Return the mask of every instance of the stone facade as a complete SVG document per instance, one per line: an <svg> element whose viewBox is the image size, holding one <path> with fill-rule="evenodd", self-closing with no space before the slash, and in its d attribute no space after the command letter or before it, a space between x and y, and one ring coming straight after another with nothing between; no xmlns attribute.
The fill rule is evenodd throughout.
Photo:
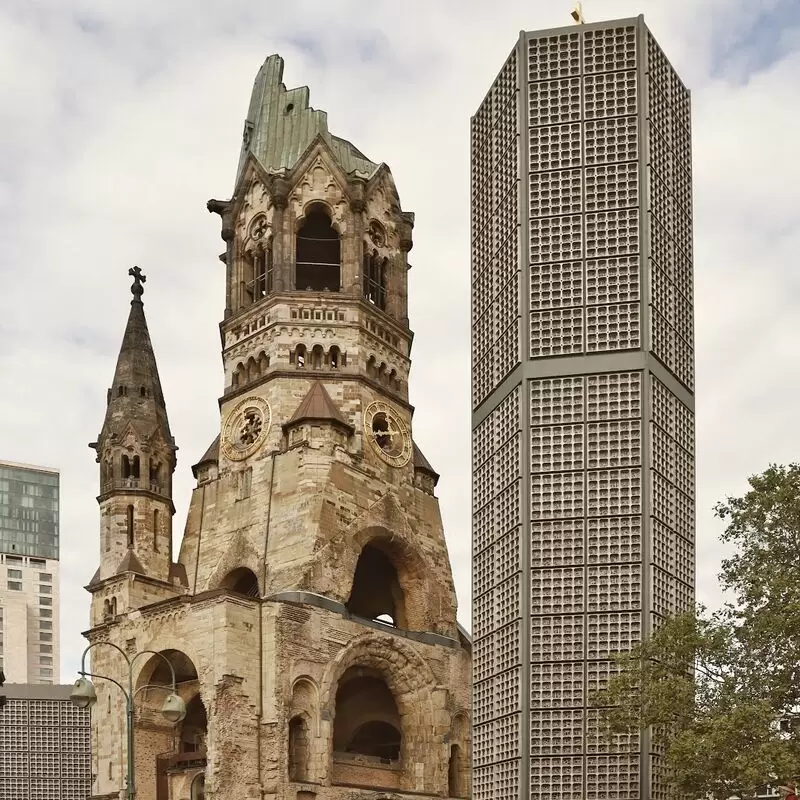
<svg viewBox="0 0 800 800"><path fill-rule="evenodd" d="M456 596L434 488L438 477L413 441L408 385L412 336L407 319L407 274L414 215L402 211L390 171L328 132L325 113L310 109L306 87L287 91L282 82L282 60L272 55L258 74L248 115L234 196L230 201L209 201L209 210L221 215L227 275L225 317L221 325L225 387L220 403L220 433L193 469L196 480L178 560L173 562L171 482L176 454L143 310L141 276L132 269L134 297L102 431L95 444L101 469L101 564L91 583L91 643L113 643L131 659L136 700L135 755L137 800L280 798L286 800L427 797L466 797L469 791L471 642L456 623ZM126 772L124 697L112 684L97 680L98 701L93 712L94 798L118 797ZM173 727L158 714L171 678L167 660L176 672L177 692L187 704L187 718ZM92 671L126 682L125 658L114 648L97 644Z"/></svg>

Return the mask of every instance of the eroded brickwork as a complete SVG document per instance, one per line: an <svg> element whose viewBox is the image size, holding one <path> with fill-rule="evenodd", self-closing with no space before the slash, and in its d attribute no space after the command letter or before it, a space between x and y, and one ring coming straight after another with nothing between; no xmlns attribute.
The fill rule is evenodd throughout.
<svg viewBox="0 0 800 800"><path fill-rule="evenodd" d="M281 81L282 61L272 56L257 75L233 199L208 203L221 218L226 250L226 311L222 326L224 381L219 436L193 469L196 481L177 562L168 544L172 513L171 482L175 452L143 312L139 278L134 276L134 302L97 451L101 467L101 566L90 584L95 670L125 683L125 659L110 643L134 660L137 800L188 800L192 798L296 800L467 796L470 758L470 641L456 624L456 599L434 486L438 477L412 440L413 409L407 402L412 333L407 324L407 275L413 215L402 211L391 173L327 131L324 115L308 106L308 89L286 90ZM112 796L125 776L123 694L101 681L93 717L95 797ZM171 683L170 663L188 715L175 726L159 713Z"/></svg>

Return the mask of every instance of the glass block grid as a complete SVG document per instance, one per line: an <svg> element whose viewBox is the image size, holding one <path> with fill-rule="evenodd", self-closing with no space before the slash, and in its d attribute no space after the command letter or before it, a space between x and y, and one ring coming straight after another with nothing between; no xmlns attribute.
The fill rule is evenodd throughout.
<svg viewBox="0 0 800 800"><path fill-rule="evenodd" d="M631 371L629 358L621 355L616 370L527 380L523 431L518 407L513 425L497 439L497 419L476 429L474 448L475 724L483 726L484 758L475 768L476 797L520 797L654 800L663 796L663 778L655 766L651 792L641 790L642 770L651 767L639 737L605 739L589 698L615 671L611 656L640 642L645 620L656 625L663 615L691 606L694 594L694 423L692 413L648 372ZM513 320L515 338L531 361L560 358L554 373L564 372L567 357L649 349L688 390L693 391L694 351L690 96L650 35L638 22L527 34L518 52L527 62L528 130L512 130L527 156L527 185L519 187L516 167L496 179L485 208L473 210L473 275L474 365L473 404L496 389L505 375L496 344ZM490 130L499 117L490 97L479 112L489 152L473 163L473 187L479 170L491 184L492 154L510 139ZM530 340L520 342L519 318L503 310L500 294L527 305ZM514 226L507 214L522 190L530 215ZM530 463L529 475L507 467L525 446ZM530 786L520 786L519 758L529 758ZM515 729L530 751L520 752L506 736ZM508 766L508 794L500 788L500 766ZM529 706L506 693L527 688ZM519 653L521 630L530 641L530 653ZM483 225L490 232L476 245L475 233ZM531 518L520 518L523 498Z"/></svg>
<svg viewBox="0 0 800 800"><path fill-rule="evenodd" d="M648 267L650 274L650 331L652 352L690 390L694 385L694 336L692 306L693 288L693 249L691 175L691 141L688 94L653 37L647 34L647 92L648 108L647 131L649 195L647 205L647 217L650 240Z"/></svg>
<svg viewBox="0 0 800 800"><path fill-rule="evenodd" d="M650 466L651 498L649 513L652 532L651 564L652 570L653 612L664 615L690 609L694 603L695 567L694 562L695 512L694 415L659 379L651 375L650 441L653 458Z"/></svg>
<svg viewBox="0 0 800 800"><path fill-rule="evenodd" d="M651 558L648 566L651 591L650 613L652 626L656 628L665 616L693 609L695 601L695 525L694 414L660 381L651 374L649 421L650 448L654 455L649 469L651 486L649 516L651 532ZM651 746L651 800L673 800L655 749Z"/></svg>
<svg viewBox="0 0 800 800"><path fill-rule="evenodd" d="M637 44L634 26L619 26L606 30L535 36L528 40L529 114L529 239L530 331L529 358L536 358L637 349L641 346L639 209L640 205L637 101L639 93L636 68Z"/></svg>
<svg viewBox="0 0 800 800"><path fill-rule="evenodd" d="M638 778L638 739L606 743L597 730L596 714L591 709L591 694L606 680L611 669L609 655L637 643L641 636L643 599L642 544L642 486L643 374L636 371L534 379L528 384L531 512L530 537L530 641L531 797L581 797L591 789L598 798L609 779L627 795ZM600 776L594 754L621 759L625 767L618 777Z"/></svg>
<svg viewBox="0 0 800 800"><path fill-rule="evenodd" d="M475 709L473 734L474 796L497 799L513 796L502 793L519 782L521 706L521 633L522 601L521 522L521 458L520 387L507 396L473 433L473 622L474 652L479 654L473 662L473 686Z"/></svg>
<svg viewBox="0 0 800 800"><path fill-rule="evenodd" d="M90 712L72 707L68 700L10 699L0 715L0 800L85 800L91 789Z"/></svg>
<svg viewBox="0 0 800 800"><path fill-rule="evenodd" d="M477 407L499 381L519 363L520 357L520 272L518 251L519 203L519 161L517 56L513 51L471 123L472 175L472 280L473 286L472 335L472 406Z"/></svg>

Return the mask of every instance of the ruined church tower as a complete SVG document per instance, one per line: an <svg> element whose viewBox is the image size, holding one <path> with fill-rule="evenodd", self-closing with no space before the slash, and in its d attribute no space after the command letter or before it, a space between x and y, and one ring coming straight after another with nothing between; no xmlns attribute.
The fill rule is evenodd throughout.
<svg viewBox="0 0 800 800"><path fill-rule="evenodd" d="M219 432L192 469L196 480L179 555L173 562L171 485L177 457L143 309L144 276L133 269L133 301L97 450L100 473L100 565L88 588L92 595L90 642L116 645L132 661L136 708L134 761L137 800L343 800L467 796L469 792L471 643L456 623L456 599L435 489L438 476L415 443L408 389L412 336L407 315L407 270L415 216L402 210L391 172L328 131L326 113L309 107L309 88L285 89L282 58L270 56L255 78L232 199L207 204L221 218L226 284L221 330L224 377ZM93 719L94 799L118 798L126 776L124 697L113 684L98 679ZM93 650L93 671L127 683L127 664L117 649L99 644ZM159 715L172 665L187 712L184 720L173 726Z"/></svg>

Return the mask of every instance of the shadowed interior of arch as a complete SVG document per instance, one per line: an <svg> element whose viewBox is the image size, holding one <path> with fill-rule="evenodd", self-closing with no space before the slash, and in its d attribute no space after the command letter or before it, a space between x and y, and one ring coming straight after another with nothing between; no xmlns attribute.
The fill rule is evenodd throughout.
<svg viewBox="0 0 800 800"><path fill-rule="evenodd" d="M193 779L191 787L191 800L205 800L205 777L204 773L200 773Z"/></svg>
<svg viewBox="0 0 800 800"><path fill-rule="evenodd" d="M220 584L221 587L233 592L251 597L260 597L260 591L257 578L253 571L248 568L241 567L233 570L227 574Z"/></svg>
<svg viewBox="0 0 800 800"><path fill-rule="evenodd" d="M303 782L308 781L308 764L310 752L310 740L308 723L305 717L301 715L296 715L289 722L289 742L288 769L290 781Z"/></svg>
<svg viewBox="0 0 800 800"><path fill-rule="evenodd" d="M208 727L206 710L198 693L187 705L186 715L180 726L180 734L179 753L205 753L206 747L207 727Z"/></svg>
<svg viewBox="0 0 800 800"><path fill-rule="evenodd" d="M301 290L338 292L340 288L341 246L339 236L332 226L330 217L322 206L316 205L310 208L296 236L296 289Z"/></svg>
<svg viewBox="0 0 800 800"><path fill-rule="evenodd" d="M347 608L352 614L386 623L398 628L406 628L405 600L396 569L391 559L378 545L368 544L362 549L356 568L350 597L346 604Z"/></svg>
<svg viewBox="0 0 800 800"><path fill-rule="evenodd" d="M138 683L139 687L148 684L156 686L170 687L172 679L170 669L161 657L153 655L142 671ZM184 653L177 650L169 649L160 652L169 661L175 672L175 682L179 684L198 680L198 675L196 669L191 659Z"/></svg>
<svg viewBox="0 0 800 800"><path fill-rule="evenodd" d="M460 798L467 797L466 788L466 782L464 755L459 744L452 744L450 750L450 754L448 768L448 796L452 798Z"/></svg>
<svg viewBox="0 0 800 800"><path fill-rule="evenodd" d="M400 759L402 736L401 719L393 695L378 671L359 667L351 667L342 676L337 691L333 741L334 753L342 755L361 755L384 762L394 762Z"/></svg>

